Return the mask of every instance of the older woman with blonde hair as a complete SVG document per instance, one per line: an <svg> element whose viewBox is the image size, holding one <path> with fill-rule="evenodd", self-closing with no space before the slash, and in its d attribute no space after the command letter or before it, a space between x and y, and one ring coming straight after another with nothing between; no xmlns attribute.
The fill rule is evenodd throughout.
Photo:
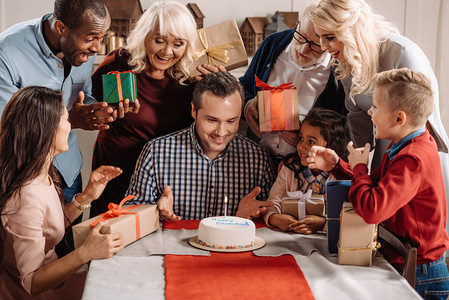
<svg viewBox="0 0 449 300"><path fill-rule="evenodd" d="M106 211L109 202L118 203L126 191L138 157L145 143L153 138L173 132L189 126L193 120L190 115L190 106L194 85L189 83L189 67L192 61L193 48L196 40L196 24L192 15L184 5L174 1L154 2L140 18L130 33L125 47L117 49L108 54L103 62L92 76L93 90L93 95L99 100L103 99L102 90L102 75L112 71L132 71L136 76L138 103L140 107L138 114L127 114L109 125L111 129L99 132L94 148L93 161L93 169L100 165L111 163L123 169L123 174L114 180L105 190L102 196L91 207L91 217Z"/></svg>
<svg viewBox="0 0 449 300"><path fill-rule="evenodd" d="M363 0L322 0L310 14L310 18L320 39L322 50L328 51L333 58L337 73L336 78L342 81L346 95L346 106L349 111L348 120L354 135L356 146L363 146L368 142L373 144L373 124L367 112L372 106L373 79L377 73L392 69L407 68L419 71L430 78L433 91L433 111L427 122L426 126L437 143L446 189L449 190L449 164L448 149L449 139L440 118L438 82L429 61L424 53L414 42L399 34L397 30L392 24L385 22L383 17L372 12L370 6ZM376 140L372 168L379 166L383 154L391 141L381 140Z"/></svg>

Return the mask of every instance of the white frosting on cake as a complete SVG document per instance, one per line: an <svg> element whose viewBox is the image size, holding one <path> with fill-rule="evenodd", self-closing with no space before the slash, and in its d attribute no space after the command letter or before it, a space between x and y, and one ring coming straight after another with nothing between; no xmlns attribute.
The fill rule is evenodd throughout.
<svg viewBox="0 0 449 300"><path fill-rule="evenodd" d="M227 217L221 216L213 217L206 218L200 221L198 232L198 243L204 246L221 249L234 249L250 247L254 245L255 237L255 224L251 220L238 217L228 216Z"/></svg>

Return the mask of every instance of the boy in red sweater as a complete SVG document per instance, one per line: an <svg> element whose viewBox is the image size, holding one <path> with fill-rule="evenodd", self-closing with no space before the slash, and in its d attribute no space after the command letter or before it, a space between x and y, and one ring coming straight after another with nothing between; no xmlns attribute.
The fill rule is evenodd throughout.
<svg viewBox="0 0 449 300"><path fill-rule="evenodd" d="M433 299L446 299L449 294L449 275L444 258L444 253L449 247L449 240L446 230L446 203L445 188L436 143L425 127L426 121L432 112L433 100L431 84L427 77L419 72L403 68L379 73L374 80L373 104L368 112L375 126L375 138L392 140L391 145L384 155L381 166L369 176L367 167L369 156L370 145L366 144L364 148L355 149L352 142L348 143L349 156L347 164L331 149L313 146L308 158L309 168L329 171L338 179L352 179L349 194L349 199L355 210L368 224L381 224L406 240L418 249L416 280L416 289L421 296ZM397 268L403 268L404 260L392 247L385 245L383 252L387 260Z"/></svg>

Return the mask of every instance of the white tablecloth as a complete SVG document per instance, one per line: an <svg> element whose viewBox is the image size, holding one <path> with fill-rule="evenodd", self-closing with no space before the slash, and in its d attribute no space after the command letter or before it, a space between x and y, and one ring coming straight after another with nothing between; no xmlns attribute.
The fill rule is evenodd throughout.
<svg viewBox="0 0 449 300"><path fill-rule="evenodd" d="M338 299L373 299L377 300L398 299L422 299L400 274L381 256L374 257L373 267L362 267L342 265L337 264L337 256L323 255L318 252L314 252L309 256L294 254L297 263L304 275L314 295L317 300ZM164 265L164 255L153 255L144 257L136 257L116 256L110 259L91 261L83 296L83 300L113 299L164 299L165 282ZM271 246L274 252L276 247L292 237L287 234L278 231L279 241L267 243L264 250L269 252ZM256 235L261 235L266 228L257 229ZM263 285L260 294L260 299L264 299L263 294ZM284 299L283 295L279 295L279 299ZM323 243L327 243L325 239L321 239ZM263 274L255 274L255 278ZM297 247L302 247L300 242ZM316 240L316 236L310 238Z"/></svg>

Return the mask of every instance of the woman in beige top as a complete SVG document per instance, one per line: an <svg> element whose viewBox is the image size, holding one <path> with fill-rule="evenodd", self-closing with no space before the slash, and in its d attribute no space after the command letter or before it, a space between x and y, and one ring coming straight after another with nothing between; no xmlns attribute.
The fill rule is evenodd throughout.
<svg viewBox="0 0 449 300"><path fill-rule="evenodd" d="M55 155L68 150L68 137L71 127L68 121L68 113L62 100L62 94L43 87L28 87L20 90L14 95L5 108L0 125L0 209L1 213L0 232L0 291L1 299L81 299L85 276L79 269L87 262L93 259L108 258L123 248L123 238L121 234L99 234L104 223L100 223L92 230L84 244L59 260L54 250L55 245L63 238L64 228L77 218L90 203L99 197L108 181L121 174L121 169L110 166L102 166L93 172L84 192L75 196L74 201L63 207L63 197L52 161Z"/></svg>

